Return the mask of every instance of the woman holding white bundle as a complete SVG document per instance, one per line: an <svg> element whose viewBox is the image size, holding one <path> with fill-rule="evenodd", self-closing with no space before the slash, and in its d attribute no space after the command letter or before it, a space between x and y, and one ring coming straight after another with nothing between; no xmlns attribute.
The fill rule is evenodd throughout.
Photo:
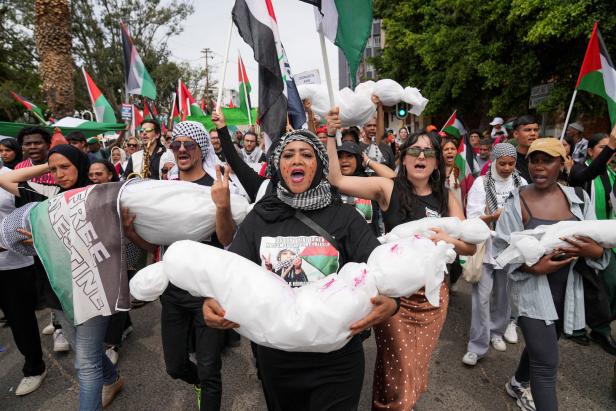
<svg viewBox="0 0 616 411"><path fill-rule="evenodd" d="M515 323L508 324L510 316L510 310L507 274L499 270L494 270L491 249L491 238L485 244L481 276L478 283L473 284L472 295L472 313L468 351L462 359L463 363L472 366L487 353L490 343L498 351L506 351L506 346L503 336L508 343L517 343L517 336L515 332ZM486 175L477 178L470 189L467 199L467 218L479 217L491 226L497 221L502 211L505 201L509 196L511 192L528 183L520 176L515 168L516 158L516 150L514 146L508 143L500 143L494 146L491 156L491 165Z"/></svg>
<svg viewBox="0 0 616 411"><path fill-rule="evenodd" d="M328 150L330 161L330 180L342 193L376 201L383 212L385 226L388 231L403 223L427 217L457 217L464 220L464 210L453 194L445 186L445 168L440 145L435 138L423 133L414 134L401 146L398 176L394 180L381 177L358 177L342 175L336 153L335 131L341 127L337 108L333 108L328 117ZM375 335L378 349L373 388L373 409L408 410L413 408L421 393L427 389L429 360L438 340L446 315L448 303L448 286L443 282L440 291L440 307L434 307L428 302L423 289L409 297L401 299L401 306L398 314L375 327ZM441 229L434 228L433 242L444 241L454 245L456 253L464 255L473 255L476 249L475 245L453 238Z"/></svg>
<svg viewBox="0 0 616 411"><path fill-rule="evenodd" d="M300 286L321 279L335 273L347 262L366 262L370 254L379 244L367 223L351 206L341 204L338 194L327 181L328 160L324 145L312 132L298 130L285 135L272 155L272 192L259 201L240 226L229 249L275 273L282 273L292 266L301 266L302 276L291 285ZM371 300L375 307L370 314L349 327L353 336L342 349L326 353L288 352L256 345L257 364L269 410L320 410L357 409L363 381L364 357L361 339L357 333L390 317L397 309L396 300L383 296L377 296ZM224 308L214 299L206 299L203 309L207 326L226 329L238 326L225 318Z"/></svg>
<svg viewBox="0 0 616 411"><path fill-rule="evenodd" d="M568 244L542 256L538 262L531 266L519 263L509 263L502 268L510 277L512 309L524 336L525 347L514 375L506 384L507 393L514 398L521 409L547 411L559 409L556 391L558 363L558 339L563 332L568 333L585 326L584 293L580 272L604 269L608 263L610 250L605 250L595 241L586 236L563 237ZM567 159L564 146L555 138L542 138L534 141L528 149L529 172L534 183L514 192L506 201L503 211L496 224L496 236L493 242L493 255L498 255L509 246L512 234L563 221L596 220L595 211L586 192L557 184L561 168Z"/></svg>

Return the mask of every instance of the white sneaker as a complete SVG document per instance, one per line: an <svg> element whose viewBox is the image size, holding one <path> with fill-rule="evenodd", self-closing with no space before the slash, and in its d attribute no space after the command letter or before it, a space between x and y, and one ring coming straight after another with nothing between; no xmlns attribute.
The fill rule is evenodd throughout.
<svg viewBox="0 0 616 411"><path fill-rule="evenodd" d="M17 396L21 396L26 395L33 392L39 388L46 375L46 369L42 374L35 376L24 377L21 381L16 390L15 393Z"/></svg>
<svg viewBox="0 0 616 411"><path fill-rule="evenodd" d="M53 314L51 314L50 317L50 323L46 326L43 328L42 333L44 335L51 335L53 334L55 330L55 326L53 324Z"/></svg>
<svg viewBox="0 0 616 411"><path fill-rule="evenodd" d="M118 349L116 346L110 346L105 352L105 353L112 363L115 365L117 364L119 358L119 354Z"/></svg>
<svg viewBox="0 0 616 411"><path fill-rule="evenodd" d="M504 334L503 337L506 342L512 344L518 344L517 325L515 321L511 321L508 325Z"/></svg>
<svg viewBox="0 0 616 411"><path fill-rule="evenodd" d="M469 351L463 357L462 362L467 365L472 366L476 365L478 360L479 359L477 354Z"/></svg>
<svg viewBox="0 0 616 411"><path fill-rule="evenodd" d="M59 329L54 332L54 344L53 351L56 352L66 352L70 350L70 346L68 342L64 336L61 329Z"/></svg>
<svg viewBox="0 0 616 411"><path fill-rule="evenodd" d="M507 348L505 343L502 337L498 336L492 337L491 342L491 343L494 349L501 352L506 351Z"/></svg>

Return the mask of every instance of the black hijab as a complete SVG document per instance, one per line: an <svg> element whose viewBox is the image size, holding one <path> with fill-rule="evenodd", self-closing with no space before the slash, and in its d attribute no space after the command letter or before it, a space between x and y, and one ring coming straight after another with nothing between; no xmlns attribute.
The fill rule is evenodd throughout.
<svg viewBox="0 0 616 411"><path fill-rule="evenodd" d="M16 153L15 159L9 162L4 162L4 166L14 170L15 165L19 163L23 160L23 156L22 149L17 140L12 138L4 138L6 139L0 140L0 144L8 148Z"/></svg>
<svg viewBox="0 0 616 411"><path fill-rule="evenodd" d="M88 175L90 163L89 159L84 152L68 144L60 144L49 150L48 159L53 154L60 154L66 158L76 167L78 174L76 183L72 187L65 189L61 189L61 191L66 191L72 189L84 187L93 184L89 179Z"/></svg>

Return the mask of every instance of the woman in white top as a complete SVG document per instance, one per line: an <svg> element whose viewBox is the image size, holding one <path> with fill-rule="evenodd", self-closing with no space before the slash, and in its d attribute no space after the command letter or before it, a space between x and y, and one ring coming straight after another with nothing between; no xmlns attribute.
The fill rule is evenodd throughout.
<svg viewBox="0 0 616 411"><path fill-rule="evenodd" d="M472 297L472 315L468 351L463 358L463 363L472 366L488 352L490 341L496 351L506 351L506 346L503 336L507 342L517 343L517 334L515 328L515 323L509 323L511 309L509 301L507 273L493 269L491 250L491 239L487 239L480 282L473 284ZM492 162L488 172L474 181L467 198L467 218L479 217L493 227L501 214L505 201L512 191L527 184L526 180L520 176L515 167L517 154L514 146L508 143L499 143L494 146L491 156Z"/></svg>

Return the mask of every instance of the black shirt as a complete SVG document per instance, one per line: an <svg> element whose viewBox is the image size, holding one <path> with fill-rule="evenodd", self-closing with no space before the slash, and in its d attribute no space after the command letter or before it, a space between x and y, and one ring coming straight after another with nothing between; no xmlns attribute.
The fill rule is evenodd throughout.
<svg viewBox="0 0 616 411"><path fill-rule="evenodd" d="M528 159L526 158L526 154L522 154L518 152L517 153L516 166L515 166L518 171L523 178L530 184L532 182L530 174L528 168Z"/></svg>
<svg viewBox="0 0 616 411"><path fill-rule="evenodd" d="M238 254L278 274L285 269L289 271L289 260L301 259L301 267L308 281L307 282L317 281L325 276L335 273L347 262L366 262L370 254L380 244L363 217L351 205L337 204L317 210L303 212L336 239L342 249L338 251L328 242L294 216L277 221L266 221L254 210L249 213L239 228L229 250ZM295 286L304 286L304 282L290 285ZM262 257L271 263L269 267ZM296 270L301 268L295 265Z"/></svg>
<svg viewBox="0 0 616 411"><path fill-rule="evenodd" d="M395 157L390 145L383 141L378 146L379 150L380 150L383 157L381 163L386 165L393 170L395 169ZM360 143L360 147L364 153L368 148L370 144Z"/></svg>
<svg viewBox="0 0 616 411"><path fill-rule="evenodd" d="M396 226L406 222L418 220L427 217L442 217L447 216L449 210L441 210L441 201L434 193L424 196L415 195L413 199L414 201L412 212L410 216L404 216L400 205L400 189L395 182L387 211L383 212L384 223L387 232L391 231Z"/></svg>

